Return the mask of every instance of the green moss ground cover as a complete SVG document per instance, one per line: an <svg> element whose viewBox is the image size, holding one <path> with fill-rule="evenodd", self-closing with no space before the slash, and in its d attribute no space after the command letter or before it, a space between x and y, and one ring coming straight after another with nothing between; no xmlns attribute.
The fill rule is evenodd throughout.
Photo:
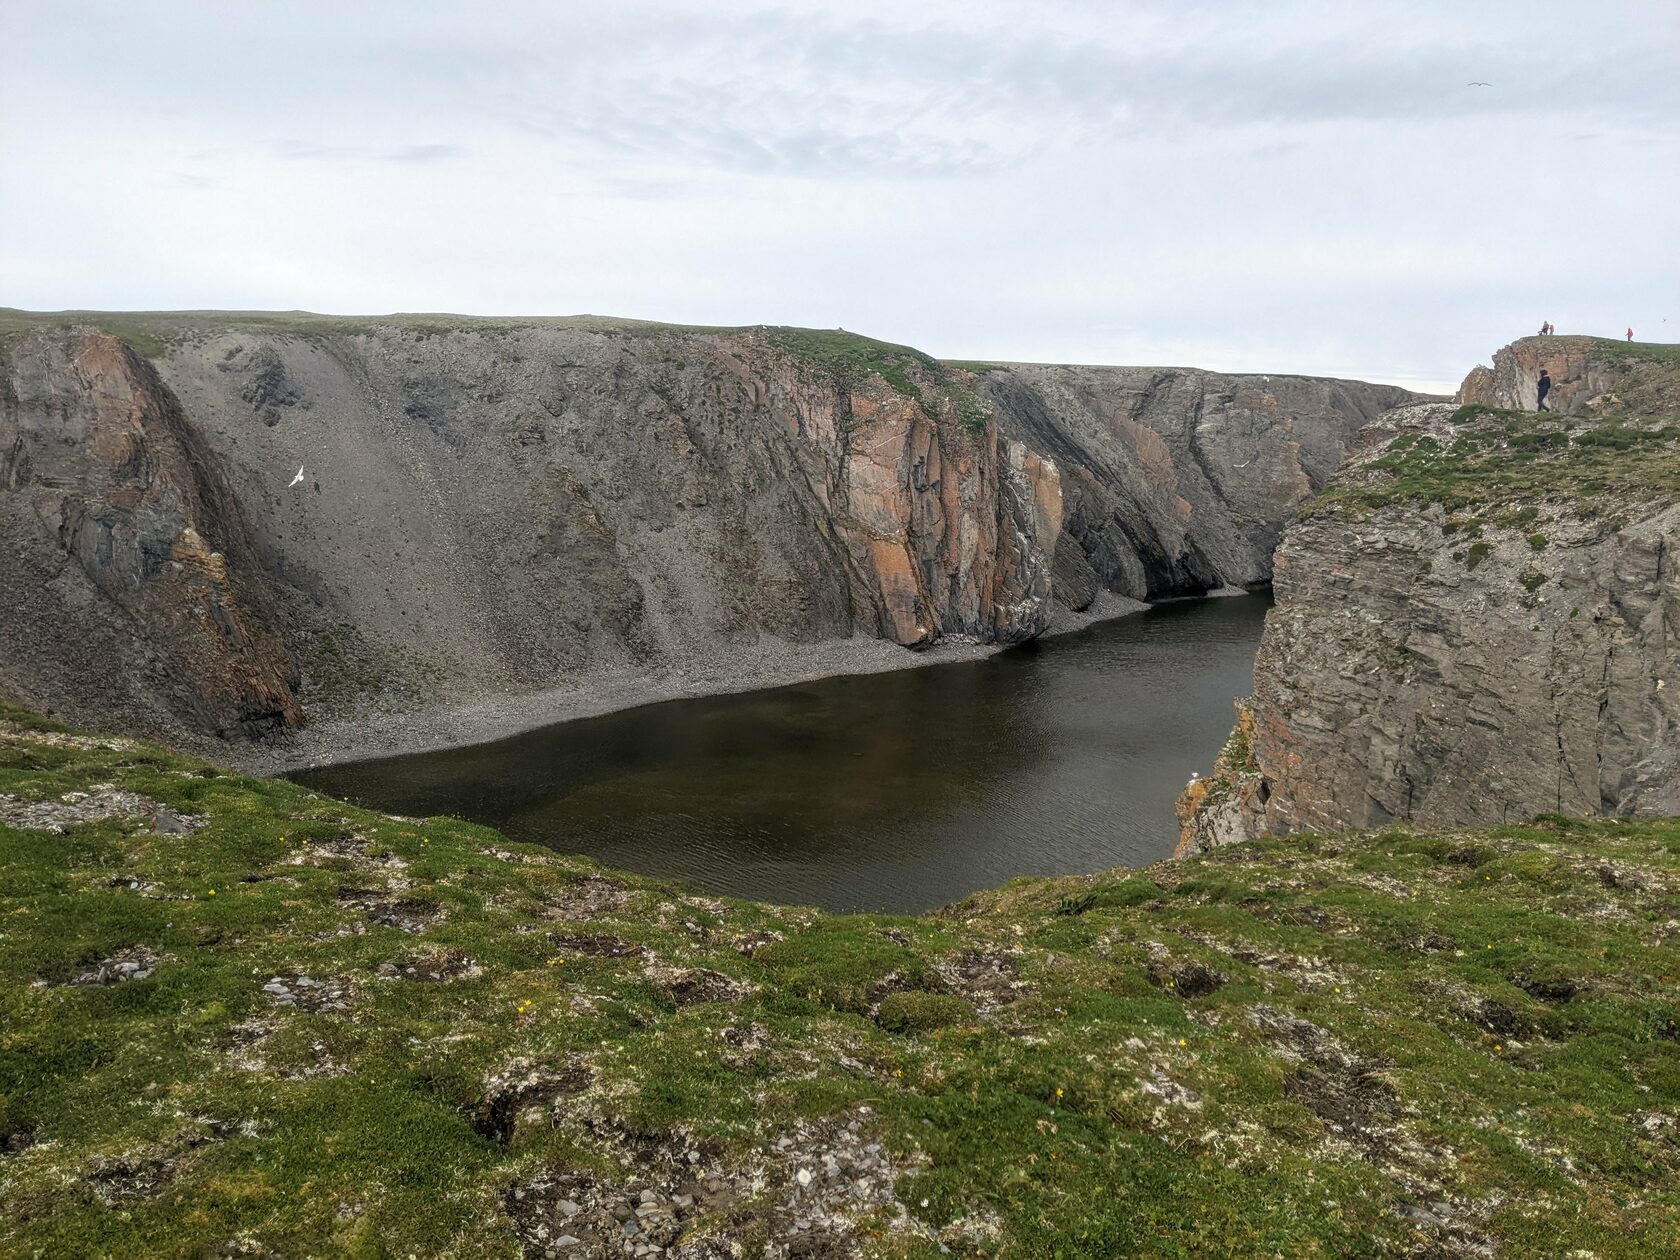
<svg viewBox="0 0 1680 1260"><path fill-rule="evenodd" d="M1533 501L1563 501L1589 515L1680 495L1680 425L1618 418L1598 421L1469 405L1453 413L1451 435L1401 434L1374 458L1338 474L1337 480L1303 510L1308 514L1340 510L1368 513L1395 503L1440 503L1450 511L1486 508L1527 500L1534 514Z"/></svg>
<svg viewBox="0 0 1680 1260"><path fill-rule="evenodd" d="M870 1141L893 1171L870 1195L842 1187L803 1255L1214 1256L1653 1256L1680 1252L1680 824L1548 820L1476 834L1384 833L1265 841L1143 871L1016 883L929 917L843 916L724 900L599 868L455 820L391 818L278 781L243 778L144 744L76 736L13 711L0 715L0 912L0 1255L538 1255L544 1185L584 1201L602 1188L665 1184L690 1167L716 1185L683 1218L672 1255L757 1255L805 1200L803 1152ZM178 835L152 801L202 826ZM108 818L83 821L102 800L128 803Z"/></svg>
<svg viewBox="0 0 1680 1260"><path fill-rule="evenodd" d="M846 331L781 327L771 330L771 340L778 348L807 360L829 372L844 386L852 386L872 374L881 377L899 394L918 403L931 417L938 414L940 398L949 398L969 432L982 433L991 414L991 406L958 377L952 374L951 367L912 347L888 343Z"/></svg>

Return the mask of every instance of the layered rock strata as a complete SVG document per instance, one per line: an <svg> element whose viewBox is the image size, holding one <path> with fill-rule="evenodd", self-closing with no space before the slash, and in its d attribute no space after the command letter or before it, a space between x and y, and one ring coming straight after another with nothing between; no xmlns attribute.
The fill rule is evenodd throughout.
<svg viewBox="0 0 1680 1260"><path fill-rule="evenodd" d="M93 710L141 725L170 719L225 737L254 737L301 722L297 666L240 507L216 460L153 368L116 338L94 333L19 335L4 346L4 390L0 394L0 590L0 685L23 701L78 710L71 697L90 694Z"/></svg>
<svg viewBox="0 0 1680 1260"><path fill-rule="evenodd" d="M1367 430L1361 449L1318 501L1289 526L1277 558L1274 605L1256 663L1249 735L1241 752L1183 798L1181 851L1196 851L1260 834L1411 823L1460 827L1522 820L1537 814L1656 816L1680 813L1680 547L1680 430L1659 413L1592 420L1487 409L1480 406L1401 408ZM1558 386L1591 414L1590 362Z"/></svg>
<svg viewBox="0 0 1680 1260"><path fill-rule="evenodd" d="M1547 401L1549 410L1563 414L1586 416L1680 414L1680 347L1620 342L1600 338L1552 335L1523 338L1494 353L1491 366L1479 365L1466 376L1454 401L1503 409L1534 410L1538 404L1538 386L1541 370L1549 372L1553 382Z"/></svg>
<svg viewBox="0 0 1680 1260"><path fill-rule="evenodd" d="M1146 600L1263 584L1272 578L1272 557L1284 524L1295 509L1326 483L1363 427L1385 410L1420 397L1396 387L1294 376L1230 375L1186 369L1013 365L984 368L978 386L997 407L1002 431L1054 460L1062 471L1066 516L1054 557L1054 590L1061 604L1083 610L1101 591Z"/></svg>
<svg viewBox="0 0 1680 1260"><path fill-rule="evenodd" d="M3 614L8 639L27 644L6 666L10 692L83 719L159 730L158 713L111 712L106 693L152 688L121 643L169 660L177 683L167 711L192 731L250 735L298 721L296 652L310 710L331 713L397 692L434 702L631 678L731 655L750 660L757 643L818 644L864 636L915 648L948 639L1007 644L1034 637L1049 623L1050 560L1063 511L1055 463L997 433L978 398L926 356L856 339L876 361L835 362L828 344L762 331L712 333L606 323L431 330L391 325L284 332L208 316L156 351L155 367L99 333L25 332L8 338L7 475L9 519L33 523L17 539L19 604ZM228 651L186 643L181 601L152 596L180 585L198 593ZM88 589L49 614L39 592L66 554L77 558ZM85 662L90 626L106 636L110 668ZM134 482L129 498L105 492L112 477Z"/></svg>
<svg viewBox="0 0 1680 1260"><path fill-rule="evenodd" d="M730 678L751 686L755 659L785 649L816 665L859 639L917 648L948 641L1006 645L1035 637L1066 609L1102 608L1103 592L1147 600L1266 582L1280 524L1336 467L1355 431L1405 392L1348 382L1153 369L947 366L916 351L844 333L772 328L706 330L608 320L342 319L302 315L32 316L0 312L9 426L37 433L48 416L84 416L55 472L9 474L8 512L32 528L16 535L15 603L0 627L29 646L0 670L8 694L87 722L162 734L258 735L315 716L365 722L374 714L552 692L642 697L646 680ZM109 397L143 396L146 432L167 432L198 479L190 503L169 520L171 563L226 587L203 606L235 610L221 648L188 647L175 605L163 611L110 581L88 547L39 528L48 494L105 501L90 454L122 439ZM39 365L45 356L92 362L83 343L121 359L131 384ZM76 598L42 595L68 555L92 563Z"/></svg>

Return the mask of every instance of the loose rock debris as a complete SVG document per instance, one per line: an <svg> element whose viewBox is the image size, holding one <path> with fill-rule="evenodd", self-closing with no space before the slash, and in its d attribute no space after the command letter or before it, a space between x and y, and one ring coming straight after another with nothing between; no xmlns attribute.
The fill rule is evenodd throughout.
<svg viewBox="0 0 1680 1260"><path fill-rule="evenodd" d="M135 741L119 737L78 735L69 733L29 729L8 720L0 722L0 738L22 743L87 751L96 750L126 752L132 752L140 746Z"/></svg>
<svg viewBox="0 0 1680 1260"><path fill-rule="evenodd" d="M987 950L975 949L959 953L934 964L933 969L948 990L968 1000L982 1016L989 1015L1031 993L1031 986L1018 979L1015 961L1007 954Z"/></svg>
<svg viewBox="0 0 1680 1260"><path fill-rule="evenodd" d="M295 1008L314 1013L333 1013L349 1011L355 999L353 987L348 980L334 977L319 980L299 974L282 974L273 977L263 985L263 991L276 1005Z"/></svg>
<svg viewBox="0 0 1680 1260"><path fill-rule="evenodd" d="M577 935L550 933L548 939L563 950L594 957L607 957L638 958L646 952L642 946L613 935Z"/></svg>
<svg viewBox="0 0 1680 1260"><path fill-rule="evenodd" d="M891 1154L869 1132L873 1111L865 1105L847 1119L803 1125L732 1164L687 1143L681 1134L638 1149L632 1169L623 1178L572 1169L549 1169L508 1191L503 1202L527 1257L587 1258L668 1256L686 1260L720 1260L748 1255L776 1260L837 1260L857 1254L860 1230L866 1226L907 1232L918 1228L896 1200L896 1183L901 1170Z"/></svg>
<svg viewBox="0 0 1680 1260"><path fill-rule="evenodd" d="M542 906L541 913L547 918L565 920L587 920L611 915L624 909L630 901L630 890L615 881L597 876L589 876L575 883L549 894Z"/></svg>
<svg viewBox="0 0 1680 1260"><path fill-rule="evenodd" d="M70 985L108 985L141 980L151 977L168 957L142 944L118 951L83 968L65 982Z"/></svg>
<svg viewBox="0 0 1680 1260"><path fill-rule="evenodd" d="M390 891L368 888L341 888L338 895L340 902L361 909L369 923L394 927L411 934L423 933L443 918L443 908L435 902L420 898L393 896Z"/></svg>
<svg viewBox="0 0 1680 1260"><path fill-rule="evenodd" d="M88 792L72 791L50 800L32 800L0 793L0 823L19 829L38 830L61 834L76 826L116 818L145 818L153 830L161 834L186 834L201 828L207 820L202 816L179 813L149 798L106 784L96 784Z"/></svg>
<svg viewBox="0 0 1680 1260"><path fill-rule="evenodd" d="M381 979L428 983L443 983L466 979L476 979L484 973L477 961L458 951L447 950L431 954L419 956L404 962L385 962L376 969L376 976Z"/></svg>
<svg viewBox="0 0 1680 1260"><path fill-rule="evenodd" d="M674 968L655 963L648 966L646 972L650 980L666 989L673 1001L679 1006L708 1002L737 1001L752 991L751 985L715 970L704 968Z"/></svg>

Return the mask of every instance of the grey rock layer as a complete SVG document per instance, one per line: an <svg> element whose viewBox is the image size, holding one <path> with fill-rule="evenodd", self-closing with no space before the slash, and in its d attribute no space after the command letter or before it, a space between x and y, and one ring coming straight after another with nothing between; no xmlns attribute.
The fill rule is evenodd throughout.
<svg viewBox="0 0 1680 1260"><path fill-rule="evenodd" d="M40 708L74 711L120 726L151 730L176 724L230 738L261 736L299 723L298 667L286 642L279 610L239 504L208 447L151 366L115 338L94 333L26 333L0 345L0 641L0 691Z"/></svg>
<svg viewBox="0 0 1680 1260"><path fill-rule="evenodd" d="M315 754L355 750L344 729L404 731L361 750L430 746L510 730L508 713L537 696L532 721L651 698L882 665L883 646L1006 645L1137 600L1265 582L1281 522L1334 469L1359 426L1405 391L1350 382L1165 370L1018 366L965 375L906 350L883 377L846 357L900 349L821 333L813 356L778 330L696 330L608 321L341 320L265 315L134 317L84 315L0 337L7 425L27 431L0 501L18 562L0 630L27 646L0 667L0 689L82 723L181 739L255 735L308 718ZM85 336L122 351L123 391L148 398L148 432L167 432L192 470L208 517L150 512L145 553L189 552L193 527L227 566L253 650L236 662L193 649L171 616L138 605L88 564L65 594L67 548L48 499L86 497L97 480L83 456L118 437L101 381L38 363L74 359ZM31 444L64 416L87 417L47 463ZM107 336L50 326L116 327L154 355L148 363ZM272 703L229 707L251 677L267 677ZM996 406L990 421L962 398L971 387Z"/></svg>
<svg viewBox="0 0 1680 1260"><path fill-rule="evenodd" d="M1291 513L1328 481L1363 427L1383 411L1421 397L1397 387L1293 376L1230 375L1187 369L1014 365L988 369L979 375L980 388L998 408L1001 431L1054 460L1061 471L1066 516L1054 557L1054 589L1060 603L1082 610L1103 590L1134 599L1156 599L1259 584L1271 580L1273 551Z"/></svg>
<svg viewBox="0 0 1680 1260"><path fill-rule="evenodd" d="M1257 659L1242 758L1225 758L1212 780L1190 785L1180 803L1182 854L1260 835L1377 826L1398 821L1427 826L1475 826L1527 819L1537 814L1664 816L1680 812L1680 506L1658 479L1647 489L1623 488L1613 506L1570 490L1499 501L1474 511L1475 533L1464 534L1439 503L1395 501L1369 511L1331 507L1309 511L1290 525L1277 555L1272 610ZM1447 444L1465 422L1447 405L1398 409L1373 426L1337 481L1357 485L1398 436ZM1585 407L1585 372L1564 379Z"/></svg>
<svg viewBox="0 0 1680 1260"><path fill-rule="evenodd" d="M1481 538L1491 548L1472 573L1465 570L1462 542L1443 536L1438 519L1399 508L1381 512L1355 531L1333 518L1310 518L1289 532L1278 558L1275 606L1255 665L1256 761L1268 790L1265 831L1361 827L1402 820L1424 825L1474 825L1519 820L1544 812L1656 816L1680 813L1680 718L1675 632L1680 623L1680 504L1643 510L1620 529L1567 516L1547 526L1550 547L1537 555L1520 528L1487 527ZM1548 579L1535 591L1527 588L1536 573Z"/></svg>
<svg viewBox="0 0 1680 1260"><path fill-rule="evenodd" d="M112 338L88 332L25 332L5 339L7 474L0 500L13 545L18 600L0 614L7 641L23 644L0 677L10 694L81 721L160 733L262 734L260 713L229 722L214 705L226 662L177 643L177 618L131 597L137 578L202 555L263 613L268 648L255 656L295 683L291 652L302 660L302 698L312 719L376 706L410 707L625 679L732 657L751 663L762 647L881 639L911 648L946 641L1004 644L1034 637L1049 625L1050 564L1062 509L1055 465L958 412L932 367L913 361L897 386L874 374L842 376L757 334L567 327L435 331L389 326L303 336L235 328L209 318L148 365ZM139 505L140 540L125 521L84 545L69 519L105 522L110 477L129 477L162 506ZM195 478L157 481L147 460L123 455L135 423L156 447L166 434ZM122 361L103 377L76 370L85 343L102 345ZM148 704L160 655L178 684L169 704ZM79 587L59 598L66 552L80 561ZM107 403L116 394L144 396L140 422Z"/></svg>

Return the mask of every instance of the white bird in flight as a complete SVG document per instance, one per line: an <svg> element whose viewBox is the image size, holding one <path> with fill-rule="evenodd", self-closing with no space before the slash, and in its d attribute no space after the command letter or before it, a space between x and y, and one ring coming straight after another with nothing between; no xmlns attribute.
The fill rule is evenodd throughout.
<svg viewBox="0 0 1680 1260"><path fill-rule="evenodd" d="M1491 82L1483 81L1472 81L1467 84L1467 86L1492 86Z"/></svg>
<svg viewBox="0 0 1680 1260"><path fill-rule="evenodd" d="M302 465L288 486L290 488L300 484L304 479L304 469Z"/></svg>

